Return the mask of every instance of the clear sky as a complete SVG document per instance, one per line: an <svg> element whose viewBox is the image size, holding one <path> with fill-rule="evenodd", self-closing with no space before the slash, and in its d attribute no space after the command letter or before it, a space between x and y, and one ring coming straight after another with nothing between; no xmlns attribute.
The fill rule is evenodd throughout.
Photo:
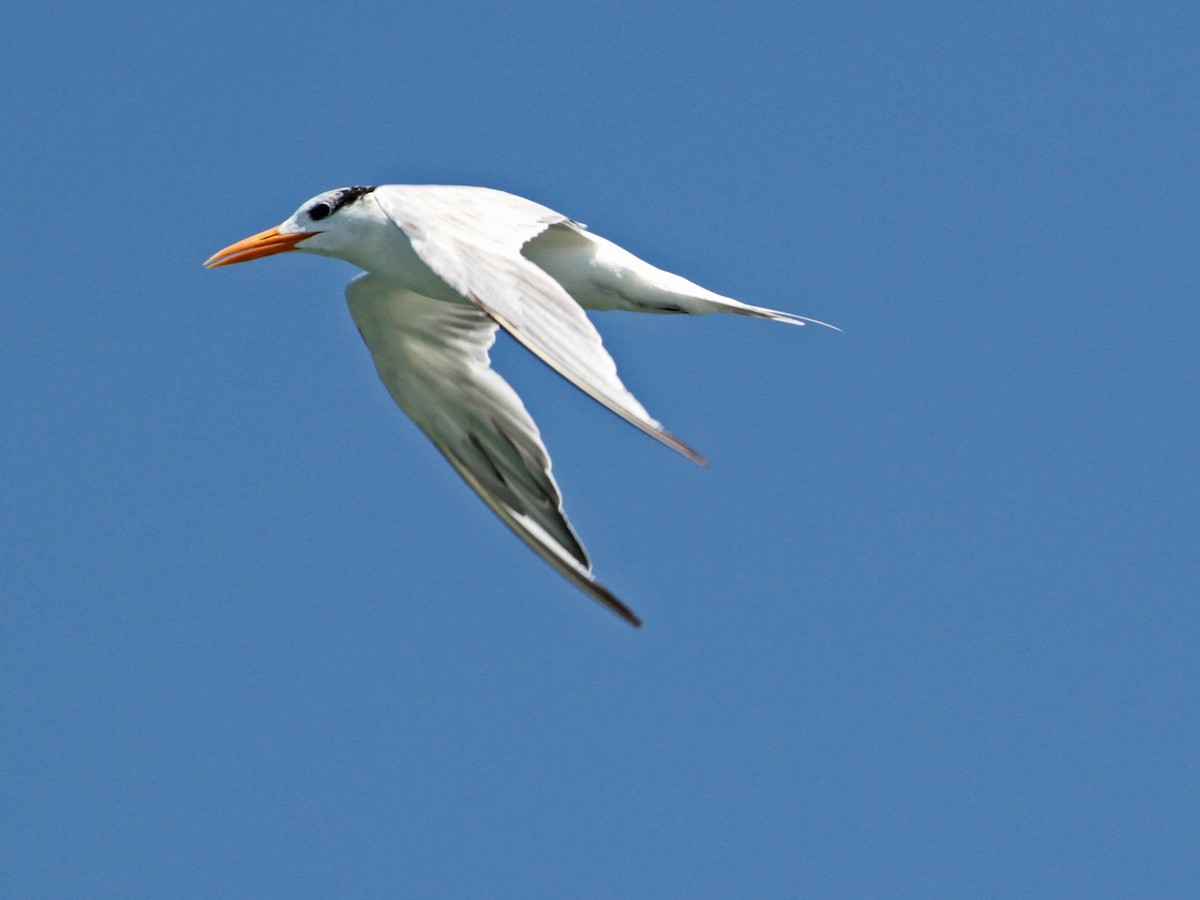
<svg viewBox="0 0 1200 900"><path fill-rule="evenodd" d="M5 285L0 384L0 896L17 898L644 897L1196 897L1200 878L1200 601L1198 309L1200 10L1195 3L230 3L22 5L6 10L0 33ZM647 620L636 632L575 590L504 530L385 395L344 307L347 264L295 254L209 272L200 263L219 247L281 221L303 200L333 186L394 182L483 183L540 200L651 261L725 294L833 322L845 333L729 318L595 317L628 385L661 422L712 460L704 471L628 427L508 342L495 355L541 425L571 515L604 581Z"/></svg>

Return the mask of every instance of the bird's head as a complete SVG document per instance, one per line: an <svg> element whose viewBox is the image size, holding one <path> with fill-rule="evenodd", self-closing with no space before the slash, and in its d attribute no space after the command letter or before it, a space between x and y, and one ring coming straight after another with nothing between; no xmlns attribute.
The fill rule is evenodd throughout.
<svg viewBox="0 0 1200 900"><path fill-rule="evenodd" d="M291 250L297 250L354 261L354 249L362 245L362 237L383 214L374 202L367 202L374 186L354 186L325 192L307 201L290 217L279 225L239 241L219 251L205 262L205 266L211 268L247 261Z"/></svg>

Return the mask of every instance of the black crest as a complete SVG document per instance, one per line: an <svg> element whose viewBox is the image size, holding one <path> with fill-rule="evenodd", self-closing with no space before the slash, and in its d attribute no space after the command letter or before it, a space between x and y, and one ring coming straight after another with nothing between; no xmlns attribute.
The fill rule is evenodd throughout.
<svg viewBox="0 0 1200 900"><path fill-rule="evenodd" d="M374 190L376 186L364 186L360 185L346 188L341 190L332 198L331 209L331 213L336 211Z"/></svg>

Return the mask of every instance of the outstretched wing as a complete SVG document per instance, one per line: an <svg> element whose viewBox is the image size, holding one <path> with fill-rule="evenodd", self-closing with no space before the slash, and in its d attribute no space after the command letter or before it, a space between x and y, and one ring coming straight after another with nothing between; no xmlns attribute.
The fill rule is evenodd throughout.
<svg viewBox="0 0 1200 900"><path fill-rule="evenodd" d="M550 460L537 428L515 391L491 368L488 351L495 339L496 322L474 306L450 304L386 285L370 275L360 275L346 289L350 310L383 382L396 403L416 422L466 481L513 531L543 558L585 592L636 627L642 624L635 614L593 577L590 560L563 513L561 495L552 475Z"/></svg>
<svg viewBox="0 0 1200 900"><path fill-rule="evenodd" d="M706 464L702 456L665 430L624 386L598 332L582 308L551 276L520 254L523 245L552 225L569 221L565 217L541 205L501 191L474 187L385 185L372 193L387 216L404 231L420 259L453 289L480 308L533 353L589 395L642 430L696 462Z"/></svg>

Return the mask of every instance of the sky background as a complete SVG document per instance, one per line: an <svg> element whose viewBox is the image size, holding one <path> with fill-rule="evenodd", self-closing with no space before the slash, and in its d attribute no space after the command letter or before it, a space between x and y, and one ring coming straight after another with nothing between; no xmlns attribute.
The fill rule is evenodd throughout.
<svg viewBox="0 0 1200 900"><path fill-rule="evenodd" d="M128 3L15 5L0 22L4 300L0 368L0 896L17 898L640 897L1194 897L1200 895L1200 446L1198 356L1200 9L1193 3L337 3L216 3L170 8ZM394 182L482 183L547 203L652 262L729 296L834 322L844 333L723 317L596 316L626 383L664 424L712 460L705 471L650 441L503 340L495 356L542 428L569 511L604 581L647 621L637 632L586 598L509 535L387 398L343 304L348 264L296 254L209 272L200 263L225 244L279 222L311 195L346 184Z"/></svg>

